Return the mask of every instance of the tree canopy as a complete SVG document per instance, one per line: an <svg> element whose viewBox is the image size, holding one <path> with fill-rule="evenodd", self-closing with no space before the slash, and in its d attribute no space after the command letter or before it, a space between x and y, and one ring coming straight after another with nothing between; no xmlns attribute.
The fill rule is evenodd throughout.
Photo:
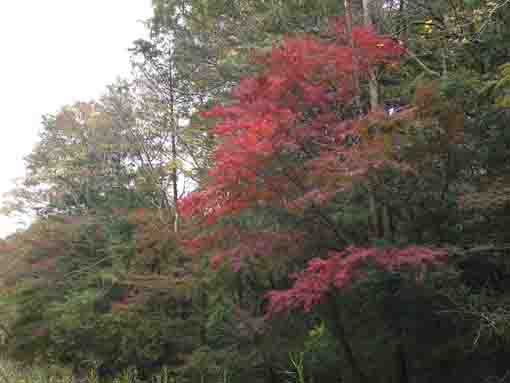
<svg viewBox="0 0 510 383"><path fill-rule="evenodd" d="M44 117L38 143L26 158L26 176L9 195L3 212L32 216L30 227L0 241L0 348L9 358L27 363L65 365L79 375L92 366L98 378L108 381L125 371L137 370L139 380L148 381L161 370L174 382L364 382L503 381L508 377L510 273L508 231L510 212L510 110L509 2L505 0L399 1L363 0L328 1L154 0L148 38L135 41L131 48L132 77L107 86L100 100L74 103Z"/></svg>

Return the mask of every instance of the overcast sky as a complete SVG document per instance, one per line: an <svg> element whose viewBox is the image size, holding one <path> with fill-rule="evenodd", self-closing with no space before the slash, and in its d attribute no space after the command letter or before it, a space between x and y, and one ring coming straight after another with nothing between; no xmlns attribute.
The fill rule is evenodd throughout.
<svg viewBox="0 0 510 383"><path fill-rule="evenodd" d="M151 12L150 0L0 0L0 194L0 205L2 201L1 195L12 188L12 180L23 175L23 157L28 154L37 139L42 114L56 112L61 106L78 101L88 101L101 95L106 85L114 81L117 76L127 76L129 72L129 56L127 49L132 41L145 35L144 27L139 21L148 18ZM0 237L15 230L16 226L14 221L0 216Z"/></svg>

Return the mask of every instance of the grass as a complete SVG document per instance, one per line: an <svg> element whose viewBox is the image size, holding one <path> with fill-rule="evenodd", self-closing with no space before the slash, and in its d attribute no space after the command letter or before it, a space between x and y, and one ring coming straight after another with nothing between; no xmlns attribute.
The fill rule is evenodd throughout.
<svg viewBox="0 0 510 383"><path fill-rule="evenodd" d="M34 367L30 368L24 367L18 364L4 359L0 359L0 383L78 383L78 381L73 377L69 371L61 368L44 368ZM95 382L85 382L88 383L97 383Z"/></svg>
<svg viewBox="0 0 510 383"><path fill-rule="evenodd" d="M57 367L31 367L29 368L8 360L0 358L0 383L100 383L99 379L94 369L90 370L87 376L80 378L74 377L68 369ZM134 369L128 370L113 380L111 383L173 383L176 381L170 377L170 371L164 367L160 374L154 376L150 382L144 382L138 378L137 372Z"/></svg>

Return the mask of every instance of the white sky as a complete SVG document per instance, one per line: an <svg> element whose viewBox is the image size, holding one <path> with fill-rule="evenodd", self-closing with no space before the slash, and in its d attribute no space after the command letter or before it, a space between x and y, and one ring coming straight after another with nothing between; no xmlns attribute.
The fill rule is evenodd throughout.
<svg viewBox="0 0 510 383"><path fill-rule="evenodd" d="M137 21L147 19L151 13L151 0L0 0L0 205L2 201L1 195L12 188L12 180L24 174L23 157L29 153L36 140L42 114L56 112L61 106L78 101L88 101L101 95L106 85L114 81L117 76L129 75L129 54L127 50L133 40L145 36L144 26ZM0 216L0 237L16 229L15 221Z"/></svg>

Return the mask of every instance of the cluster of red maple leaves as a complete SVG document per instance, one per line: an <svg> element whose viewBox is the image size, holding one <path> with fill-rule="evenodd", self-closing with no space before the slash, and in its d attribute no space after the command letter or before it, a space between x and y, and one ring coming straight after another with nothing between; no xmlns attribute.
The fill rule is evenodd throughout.
<svg viewBox="0 0 510 383"><path fill-rule="evenodd" d="M370 118L390 118L377 113L365 115L351 113L359 88L356 83L367 78L370 68L377 65L396 64L404 50L392 39L379 36L370 28L355 28L348 35L343 24L338 22L333 25L331 36L325 39L309 36L285 39L282 44L273 48L270 54L257 57L258 62L265 68L259 75L244 79L233 93L234 102L230 105L216 107L202 116L218 120L214 132L219 143L214 153L214 163L204 187L181 200L179 208L181 215L208 229L209 234L189 240L186 244L195 252L217 250L212 262L217 265L227 259L233 260L236 268L240 267L240 260L245 256L272 255L283 250L276 243L284 243L289 253L300 235L270 235L264 232L244 236L234 227L224 224L214 229L215 224L257 208L274 208L298 215L310 208L319 209L339 194L346 191L373 171L384 166L399 165L395 160L384 154L381 141L376 139L359 139ZM424 265L434 263L445 255L442 251L414 247L402 250L350 248L342 252L330 253L327 259L314 259L296 279L294 287L289 290L270 293L270 312L276 313L300 307L307 310L322 302L328 289L344 287L351 281L358 266L369 259L386 268L394 268L406 265Z"/></svg>

